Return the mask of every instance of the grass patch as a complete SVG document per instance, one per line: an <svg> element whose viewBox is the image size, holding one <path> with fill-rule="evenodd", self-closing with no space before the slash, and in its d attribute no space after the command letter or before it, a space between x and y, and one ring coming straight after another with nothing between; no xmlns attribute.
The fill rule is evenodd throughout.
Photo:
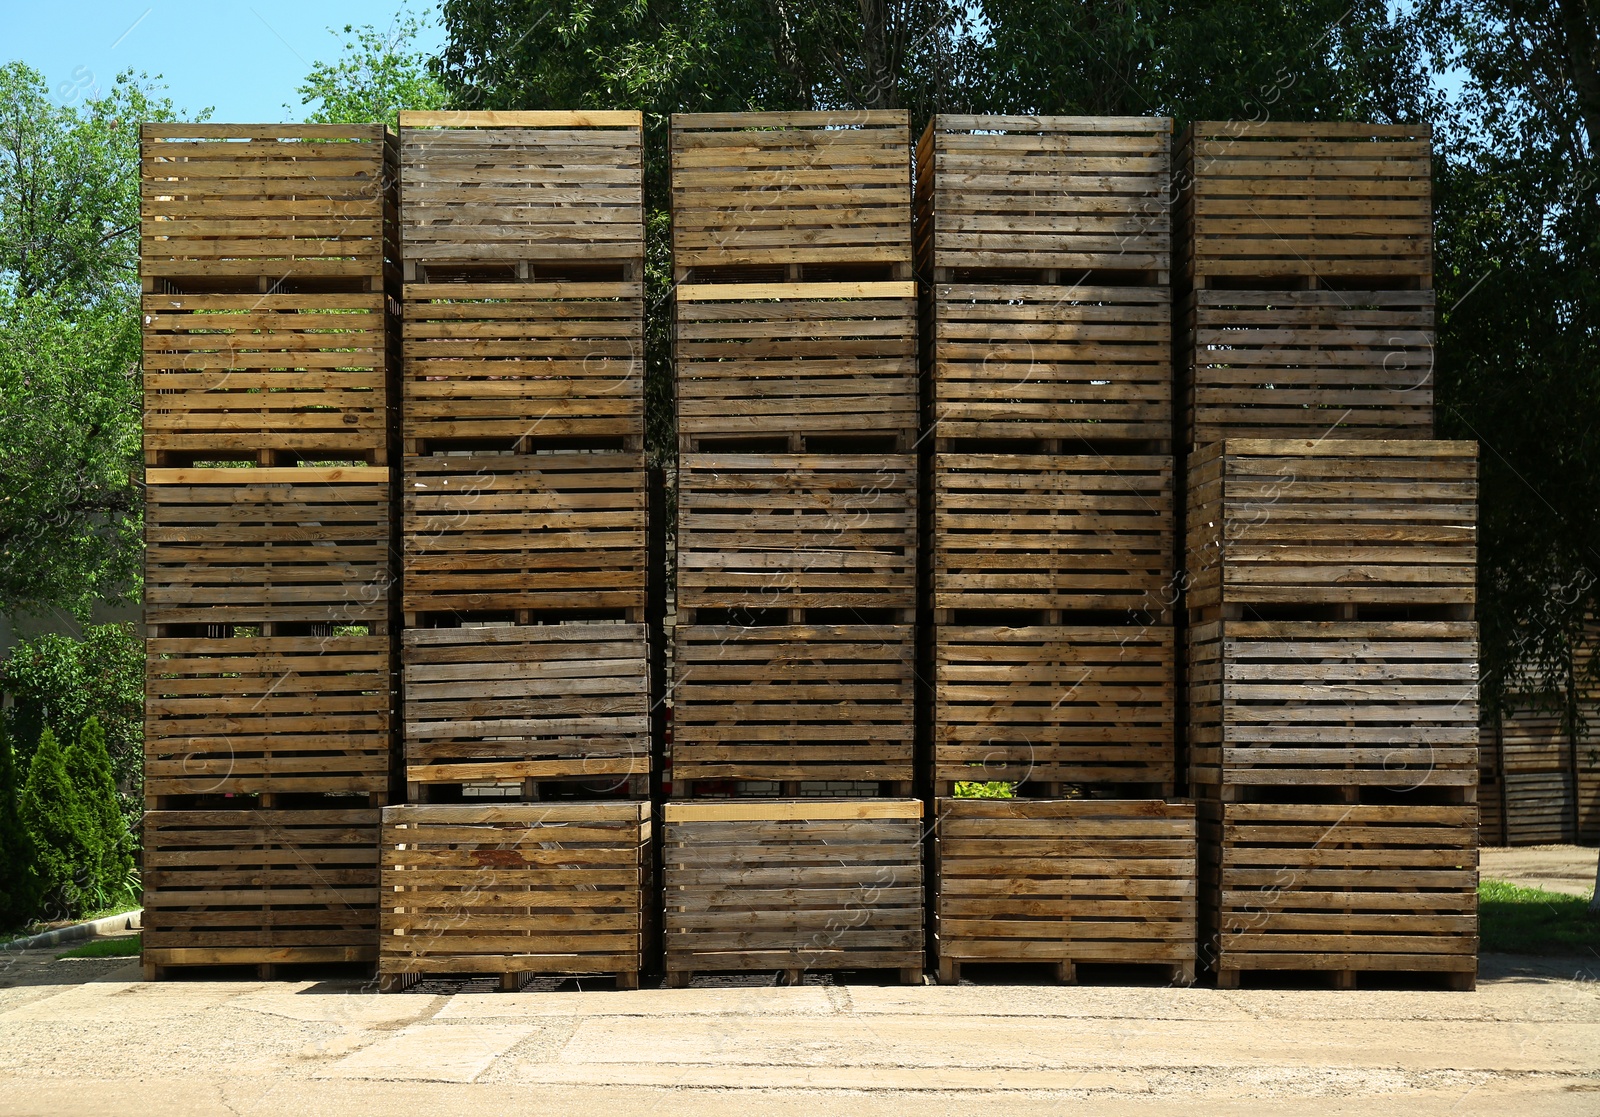
<svg viewBox="0 0 1600 1117"><path fill-rule="evenodd" d="M1479 897L1481 949L1487 952L1546 954L1600 953L1600 918L1588 915L1588 901L1577 897L1485 878L1480 884Z"/></svg>
<svg viewBox="0 0 1600 1117"><path fill-rule="evenodd" d="M140 955L142 935L136 934L125 937L92 940L77 948L57 955L57 959L86 958L134 957Z"/></svg>

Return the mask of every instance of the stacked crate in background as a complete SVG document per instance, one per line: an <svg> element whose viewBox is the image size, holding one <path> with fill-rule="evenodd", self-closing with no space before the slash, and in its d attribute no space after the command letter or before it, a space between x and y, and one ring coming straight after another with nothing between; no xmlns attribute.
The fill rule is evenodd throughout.
<svg viewBox="0 0 1600 1117"><path fill-rule="evenodd" d="M648 639L645 619L647 490L643 445L643 233L641 117L635 112L554 113L404 113L401 122L401 222L404 286L402 403L404 560L402 681L405 776L409 804L384 813L381 976L391 990L430 973L490 973L514 988L530 973L604 972L635 986L644 946L650 861Z"/></svg>
<svg viewBox="0 0 1600 1117"><path fill-rule="evenodd" d="M906 799L912 789L917 477L916 299L911 272L910 148L907 115L895 112L680 114L671 121L671 159L675 286L674 333L679 447L671 789L680 799L762 794L809 800L670 804L665 817L666 950L669 980L717 969L895 968L909 974L922 968L921 906L905 899L920 883L920 804ZM818 950L818 928L833 921L849 933ZM748 879L765 887L708 887ZM876 898L888 882L894 899Z"/></svg>
<svg viewBox="0 0 1600 1117"><path fill-rule="evenodd" d="M1192 805L1168 800L1175 785L1175 477L1172 450L1170 119L936 116L918 149L916 238L925 283L927 488L932 504L926 550L931 621L931 773L938 818L936 922L941 980L958 980L963 961L1050 961L1069 980L1077 963L1130 962L1167 965L1179 981L1193 979L1195 822ZM1018 798L997 803L952 797L957 783L1012 783Z"/></svg>
<svg viewBox="0 0 1600 1117"><path fill-rule="evenodd" d="M1473 444L1431 441L1431 252L1427 129L1369 125L1265 123L1196 124L1183 143L1179 225L1185 252L1176 286L1184 314L1177 338L1188 401L1182 439L1188 454L1186 647L1189 771L1201 818L1202 955L1226 987L1253 971L1317 971L1351 986L1362 972L1441 973L1470 988L1476 972L1477 805L1476 451Z"/></svg>
<svg viewBox="0 0 1600 1117"><path fill-rule="evenodd" d="M146 481L146 767L144 963L149 976L189 965L369 962L376 956L378 823L391 781L394 639L390 441L394 365L390 291L396 278L396 145L383 126L145 124L141 152L141 253Z"/></svg>

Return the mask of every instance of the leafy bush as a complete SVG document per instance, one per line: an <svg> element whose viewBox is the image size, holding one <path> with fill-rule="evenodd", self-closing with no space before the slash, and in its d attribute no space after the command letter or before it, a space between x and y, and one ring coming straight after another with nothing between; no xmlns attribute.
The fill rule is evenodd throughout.
<svg viewBox="0 0 1600 1117"><path fill-rule="evenodd" d="M9 740L0 732L0 931L23 926L35 913L41 896L33 842L20 814L18 799L18 785L15 758Z"/></svg>
<svg viewBox="0 0 1600 1117"><path fill-rule="evenodd" d="M54 733L46 726L41 735L31 761L20 803L20 813L34 843L35 862L42 891L43 913L46 919L66 919L81 913L89 899L89 867L99 864L98 827L84 805L70 775L66 751L59 745Z"/></svg>
<svg viewBox="0 0 1600 1117"><path fill-rule="evenodd" d="M86 906L96 910L114 905L127 894L134 872L133 841L119 805L105 742L105 734L97 717L91 716L83 725L76 748L67 750L67 768L82 807L90 822L91 832L86 842L93 859L79 867Z"/></svg>

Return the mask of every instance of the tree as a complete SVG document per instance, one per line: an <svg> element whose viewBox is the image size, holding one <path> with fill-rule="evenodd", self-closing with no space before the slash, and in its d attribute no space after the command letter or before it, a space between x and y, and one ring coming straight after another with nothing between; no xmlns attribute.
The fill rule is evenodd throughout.
<svg viewBox="0 0 1600 1117"><path fill-rule="evenodd" d="M312 123L384 123L397 128L400 110L438 110L447 106L445 87L429 69L430 55L411 48L423 26L423 20L403 8L386 32L370 25L359 28L345 24L341 57L335 62L317 61L298 89L302 105L317 105L305 118Z"/></svg>
<svg viewBox="0 0 1600 1117"><path fill-rule="evenodd" d="M84 840L88 858L80 868L80 877L85 893L94 899L95 906L102 906L124 895L133 872L132 840L119 804L104 732L97 718L91 716L84 723L74 746L67 749L67 771L86 816L89 831Z"/></svg>
<svg viewBox="0 0 1600 1117"><path fill-rule="evenodd" d="M85 867L97 863L97 852L91 844L96 828L69 774L65 752L50 729L46 728L34 753L20 802L21 816L33 842L41 892L47 918L68 918L80 914L88 897Z"/></svg>
<svg viewBox="0 0 1600 1117"><path fill-rule="evenodd" d="M24 926L35 913L41 895L34 846L19 809L15 755L5 734L0 732L0 931Z"/></svg>
<svg viewBox="0 0 1600 1117"><path fill-rule="evenodd" d="M76 739L91 716L103 727L115 782L121 789L123 815L136 821L142 798L142 760L144 668L143 646L131 623L87 627L81 639L55 633L18 642L0 668L0 693L10 698L10 707L0 712L0 725L16 747L19 763L26 767L46 725L53 726L69 739Z"/></svg>

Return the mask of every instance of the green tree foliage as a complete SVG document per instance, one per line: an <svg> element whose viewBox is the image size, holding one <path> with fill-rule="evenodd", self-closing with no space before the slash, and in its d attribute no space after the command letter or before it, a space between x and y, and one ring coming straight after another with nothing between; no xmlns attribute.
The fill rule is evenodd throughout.
<svg viewBox="0 0 1600 1117"><path fill-rule="evenodd" d="M20 814L16 758L5 733L0 733L0 930L9 930L25 925L37 909L41 891L33 842Z"/></svg>
<svg viewBox="0 0 1600 1117"><path fill-rule="evenodd" d="M99 864L99 852L94 842L98 831L69 773L66 752L47 727L35 749L21 797L19 810L32 839L46 918L62 919L80 915L90 897L90 867Z"/></svg>
<svg viewBox="0 0 1600 1117"><path fill-rule="evenodd" d="M90 859L80 866L80 878L92 907L103 907L126 895L133 875L132 838L119 804L106 742L106 735L97 718L90 716L83 725L74 747L67 749L67 769L90 828L85 843Z"/></svg>
<svg viewBox="0 0 1600 1117"><path fill-rule="evenodd" d="M130 623L87 627L81 640L53 633L17 643L0 668L0 692L9 697L11 705L0 714L0 726L15 744L19 764L26 767L46 726L55 727L69 739L77 739L89 718L95 718L103 728L115 782L123 789L123 813L131 820L137 819L142 793L143 646Z"/></svg>
<svg viewBox="0 0 1600 1117"><path fill-rule="evenodd" d="M317 106L305 118L312 123L384 123L397 127L400 110L438 110L447 106L445 87L429 69L430 55L413 47L424 20L402 8L389 29L344 25L342 53L336 62L317 61L298 89L303 106Z"/></svg>

